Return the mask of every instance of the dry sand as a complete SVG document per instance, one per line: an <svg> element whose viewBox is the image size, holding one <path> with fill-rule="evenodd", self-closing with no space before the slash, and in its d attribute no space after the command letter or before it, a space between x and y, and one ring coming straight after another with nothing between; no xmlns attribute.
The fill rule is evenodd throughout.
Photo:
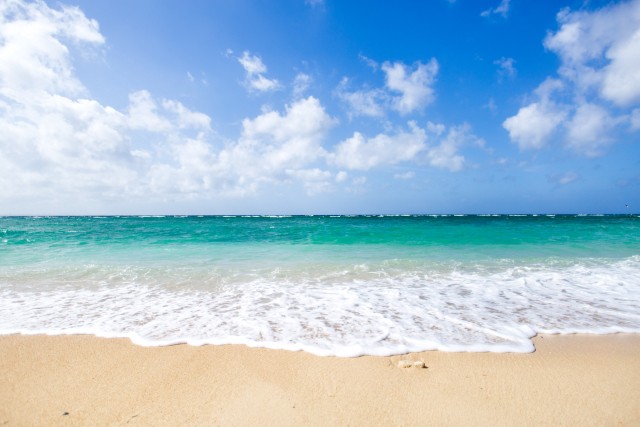
<svg viewBox="0 0 640 427"><path fill-rule="evenodd" d="M184 345L155 348L138 347L124 339L102 339L89 336L0 336L0 425L296 425L408 426L415 425L572 425L640 425L640 335L577 336L545 336L535 338L537 350L534 354L507 354L426 352L402 356L346 358L318 357L306 353L247 348L243 346L215 346L191 347ZM402 360L425 361L427 368L398 368Z"/></svg>

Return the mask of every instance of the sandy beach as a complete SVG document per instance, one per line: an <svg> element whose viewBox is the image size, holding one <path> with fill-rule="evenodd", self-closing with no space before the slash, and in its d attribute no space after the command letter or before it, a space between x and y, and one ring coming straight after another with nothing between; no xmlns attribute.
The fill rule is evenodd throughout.
<svg viewBox="0 0 640 427"><path fill-rule="evenodd" d="M0 344L0 425L422 425L640 425L640 335L604 335L536 336L537 352L530 354L505 354L425 352L401 356L348 358L320 357L305 353L252 348L231 345L194 347L183 345L147 348L137 346L125 339L105 339L88 336L1 336ZM398 367L405 361L425 361L426 368Z"/></svg>

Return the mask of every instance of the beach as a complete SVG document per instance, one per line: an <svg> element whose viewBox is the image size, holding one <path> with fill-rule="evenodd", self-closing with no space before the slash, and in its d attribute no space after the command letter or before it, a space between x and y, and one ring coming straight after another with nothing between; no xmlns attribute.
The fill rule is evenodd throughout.
<svg viewBox="0 0 640 427"><path fill-rule="evenodd" d="M640 426L640 0L530 2L509 0L362 2L311 0L289 2L243 1L130 1L0 0L0 307L0 426Z"/></svg>
<svg viewBox="0 0 640 427"><path fill-rule="evenodd" d="M395 216L15 217L0 219L0 425L218 425L222 426L291 425L405 426L444 425L516 426L521 425L640 425L640 217L619 215L475 215Z"/></svg>
<svg viewBox="0 0 640 427"><path fill-rule="evenodd" d="M534 338L535 353L459 353L431 351L386 357L367 356L352 358L321 357L306 353L228 345L144 347L134 345L128 339L108 339L85 335L53 336L6 335L0 338L0 425L405 425L640 425L640 334L613 334L609 335L541 335ZM397 366L406 360L425 362L426 368Z"/></svg>

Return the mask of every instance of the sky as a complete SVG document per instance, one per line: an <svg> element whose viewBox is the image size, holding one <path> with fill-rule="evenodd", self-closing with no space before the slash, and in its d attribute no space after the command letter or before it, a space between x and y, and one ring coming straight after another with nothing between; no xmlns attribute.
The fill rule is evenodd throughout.
<svg viewBox="0 0 640 427"><path fill-rule="evenodd" d="M640 213L640 1L429 0L425 1L260 0L178 0L46 1L0 0L0 215L253 214Z"/></svg>

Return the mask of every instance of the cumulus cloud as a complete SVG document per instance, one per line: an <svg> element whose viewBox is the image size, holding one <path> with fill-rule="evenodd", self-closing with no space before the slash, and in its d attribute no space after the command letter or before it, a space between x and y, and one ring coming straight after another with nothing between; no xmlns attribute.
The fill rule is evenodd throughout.
<svg viewBox="0 0 640 427"><path fill-rule="evenodd" d="M428 122L426 127L422 128L412 121L408 123L408 131L401 130L391 134L382 133L370 138L356 131L353 136L339 143L328 157L332 164L352 170L361 170L365 171L376 167L393 165L405 162L411 162L426 163L434 167L447 169L453 172L459 171L465 167L465 157L459 153L462 147L471 143L482 144L481 140L471 133L469 125L465 124L448 128L443 124Z"/></svg>
<svg viewBox="0 0 640 427"><path fill-rule="evenodd" d="M245 118L242 123L242 134L238 140L229 142L224 148L216 149L202 130L191 138L176 139L168 144L169 154L167 159L156 159L150 169L149 178L153 191L160 193L193 194L220 194L230 196L242 196L255 193L265 184L292 182L301 183L310 195L330 189L331 174L318 168L308 167L326 155L321 143L326 133L337 121L329 116L316 98L310 97L298 101L285 108L284 112L267 111L253 118ZM191 121L192 126L198 127L205 124L201 121Z"/></svg>
<svg viewBox="0 0 640 427"><path fill-rule="evenodd" d="M336 122L313 96L297 100L282 112L268 111L243 121L240 138L216 145L210 117L203 113L191 110L176 99L159 99L145 89L130 93L127 107L119 110L84 97L87 92L74 73L70 50L65 43L75 43L86 49L99 47L104 43L97 22L87 19L78 8L51 9L44 3L15 1L4 5L0 11L2 22L0 26L0 76L0 152L5 164L0 170L0 192L6 197L81 200L86 197L126 199L143 195L148 199L184 198L214 194L246 194L255 191L265 182L301 182L309 192L318 192L327 186L323 183L334 179L331 174L312 165L326 154L321 144L325 134ZM245 54L245 65L253 76L267 70L257 58Z"/></svg>
<svg viewBox="0 0 640 427"><path fill-rule="evenodd" d="M416 62L412 67L397 61L392 63L387 61L382 64L381 68L385 75L385 86L381 88L364 88L351 90L348 77L343 78L335 91L335 95L347 106L349 117L364 116L379 118L385 115L387 110L394 110L403 115L409 114L421 109L430 104L435 98L433 86L439 69L437 59L433 58L427 63ZM360 54L360 58L376 71L378 66L376 62Z"/></svg>
<svg viewBox="0 0 640 427"><path fill-rule="evenodd" d="M340 171L336 174L335 179L335 181L339 183L345 181L348 177L348 173L344 171Z"/></svg>
<svg viewBox="0 0 640 427"><path fill-rule="evenodd" d="M351 91L347 88L349 80L345 77L341 81L335 92L336 96L348 107L348 114L350 119L356 116L383 117L384 113L384 103L386 100L386 94L380 89L367 89Z"/></svg>
<svg viewBox="0 0 640 427"><path fill-rule="evenodd" d="M320 169L309 166L322 159L325 153L321 143L326 133L337 121L329 116L316 98L309 97L297 101L285 108L284 112L266 111L254 118L245 118L242 123L242 134L238 140L229 142L225 147L215 150L213 145L201 139L194 139L174 145L173 164L164 164L156 168L155 180L166 185L178 183L182 186L173 189L178 192L195 191L202 193L210 192L230 196L243 196L257 192L263 185L295 181L302 184L309 194L313 194L330 188L326 183L331 179L330 174L319 173Z"/></svg>
<svg viewBox="0 0 640 427"><path fill-rule="evenodd" d="M613 135L616 127L626 123L635 130L632 108L640 102L640 0L633 0L592 11L571 11L565 8L556 16L560 27L557 31L548 33L543 46L558 55L561 61L556 78L548 78L533 95L534 99L520 109L517 114L505 120L503 125L509 133L512 140L522 148L542 148L554 133L571 149L580 154L593 157L604 154L606 146L614 141ZM550 87L549 82L556 82L556 88ZM560 85L564 90L556 90Z"/></svg>
<svg viewBox="0 0 640 427"><path fill-rule="evenodd" d="M170 129L171 125L170 121L158 113L158 105L149 92L142 90L129 94L128 119L128 124L132 129L136 129L152 131L164 132Z"/></svg>
<svg viewBox="0 0 640 427"><path fill-rule="evenodd" d="M26 4L19 2L6 2L1 6L0 29L0 73L2 77L0 95L10 100L18 102L37 101L41 97L53 92L69 95L78 95L85 92L85 88L74 75L69 49L61 40L66 40L71 43L84 47L95 48L103 44L105 40L99 31L98 23L85 17L79 9L74 7L64 7L60 10L49 9L42 1Z"/></svg>
<svg viewBox="0 0 640 427"><path fill-rule="evenodd" d="M193 110L178 100L159 97L144 89L130 92L126 106L114 108L92 98L75 73L71 59L76 48L84 52L102 48L105 42L96 22L86 17L78 8L61 6L53 9L41 1L25 2L14 0L0 6L0 155L4 161L0 173L0 191L4 201L21 199L32 208L57 205L80 214L92 204L141 200L161 203L189 199L200 200L219 195L238 196L254 193L268 185L300 185L309 195L329 191L339 184L351 189L366 183L366 176L351 177L351 169L364 171L405 162L427 164L455 171L464 166L464 158L458 153L464 139L452 129L428 127L424 130L411 121L407 129L370 138L358 133L329 149L325 145L328 132L338 123L316 97L303 95L311 77L301 73L295 80L293 102L279 110L264 109L261 113L242 120L238 137L223 139L218 137L207 114ZM422 88L430 82L424 75L435 75L435 69L429 71L420 64L410 67L386 64L398 72L388 83L395 91L389 100L399 99L408 110L425 104L428 97ZM246 52L239 59L257 90L261 87L260 78L267 70L261 59Z"/></svg>
<svg viewBox="0 0 640 427"><path fill-rule="evenodd" d="M637 102L640 98L640 54L640 27L630 37L612 46L607 52L606 56L611 62L604 70L604 76L602 86L602 94L604 98L624 106Z"/></svg>
<svg viewBox="0 0 640 427"><path fill-rule="evenodd" d="M48 192L54 184L66 189L89 188L103 189L110 186L105 177L111 175L111 183L120 183L132 177L127 164L136 162L137 158L129 148L129 141L121 132L127 125L127 115L92 100L75 97L86 93L86 89L74 75L69 49L62 40L85 49L99 48L104 42L97 23L86 18L79 9L67 6L55 11L42 2L24 3L16 2L3 3L0 13L0 153L5 162L0 174L0 187L5 195L27 194L35 188Z"/></svg>
<svg viewBox="0 0 640 427"><path fill-rule="evenodd" d="M423 107L432 102L434 98L434 91L432 87L439 69L439 65L436 59L432 58L428 63L424 64L420 62L416 62L414 70L400 62L396 62L392 63L388 62L383 63L382 68L386 75L386 87L393 93L400 93L393 100L393 108L402 114L407 114Z"/></svg>
<svg viewBox="0 0 640 427"><path fill-rule="evenodd" d="M577 108L571 120L567 125L569 146L589 157L595 157L603 154L602 150L605 145L611 142L610 131L616 124L616 120L610 116L607 110L597 105L588 103L584 103Z"/></svg>
<svg viewBox="0 0 640 427"><path fill-rule="evenodd" d="M535 102L521 108L516 115L509 118L504 121L503 126L509 133L511 140L515 141L521 149L539 149L546 145L547 142L565 118L566 113L554 104L545 100L546 101Z"/></svg>
<svg viewBox="0 0 640 427"><path fill-rule="evenodd" d="M635 0L617 4L592 12L581 11L573 12L565 8L556 16L561 28L556 32L548 34L544 42L545 47L557 54L563 62L558 72L562 77L576 85L576 89L582 93L592 89L605 99L623 106L640 99L640 72L638 67L640 63L637 54L640 41L640 1Z"/></svg>
<svg viewBox="0 0 640 427"><path fill-rule="evenodd" d="M330 191L332 188L331 180L332 176L331 172L317 168L310 169L288 170L285 173L300 182L302 183L308 195L313 195L324 192Z"/></svg>
<svg viewBox="0 0 640 427"><path fill-rule="evenodd" d="M249 51L244 51L242 56L238 58L238 61L246 71L245 83L248 89L253 91L264 92L282 88L280 84L276 79L267 79L264 75L267 71L267 67L263 63L261 58L255 55L251 55Z"/></svg>
<svg viewBox="0 0 640 427"><path fill-rule="evenodd" d="M426 135L424 130L417 126L414 122L409 122L410 132L401 131L393 135L379 134L372 138L368 138L359 132L355 132L353 136L339 143L332 155L332 162L338 166L354 170L367 170L382 165L390 165L411 160L420 152L426 149Z"/></svg>
<svg viewBox="0 0 640 427"><path fill-rule="evenodd" d="M323 136L337 121L326 113L319 100L313 97L309 97L286 107L284 114L275 111L267 112L253 119L244 119L243 124L243 132L237 148L253 148L259 156L255 166L273 172L281 171L290 168L299 168L306 164L314 161L325 152L321 144Z"/></svg>
<svg viewBox="0 0 640 427"><path fill-rule="evenodd" d="M470 133L470 127L466 124L450 128L445 132L445 126L441 124L436 124L429 122L426 128L435 136L438 143L429 148L427 154L427 158L430 164L435 167L448 169L453 172L461 171L465 164L465 158L459 153L459 149L468 142L472 141L482 144L480 140Z"/></svg>

